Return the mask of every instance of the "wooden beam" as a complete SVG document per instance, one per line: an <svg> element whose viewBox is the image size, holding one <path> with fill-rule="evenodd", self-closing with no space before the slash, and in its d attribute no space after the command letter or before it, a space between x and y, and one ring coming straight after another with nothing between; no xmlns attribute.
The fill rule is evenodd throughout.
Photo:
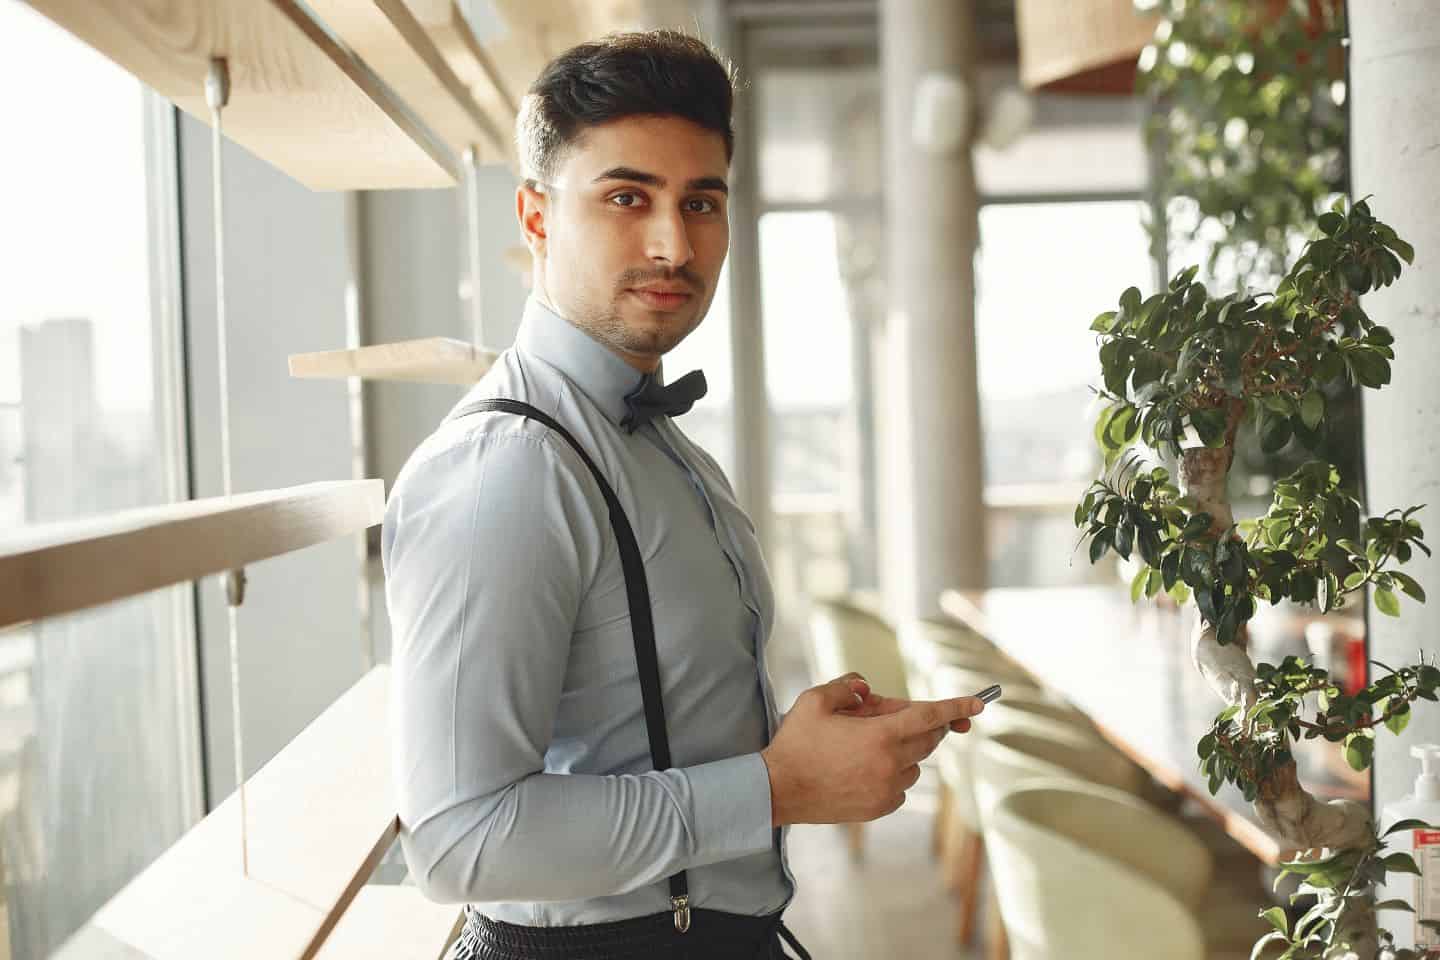
<svg viewBox="0 0 1440 960"><path fill-rule="evenodd" d="M491 117L484 112L418 20L402 0L308 0L313 9L353 51L405 100L458 154L475 145L497 153L504 151L508 139Z"/></svg>
<svg viewBox="0 0 1440 960"><path fill-rule="evenodd" d="M142 956L158 958L228 957L307 958L319 956L326 941L398 834L386 743L389 667L380 666L368 673L247 781L249 874L241 875L238 799L234 793L93 915L86 938L96 942L116 941ZM454 926L453 906L447 922L435 912L382 903L386 917L355 919L362 928L373 918L395 927L403 914L416 922L419 941L430 943ZM367 893L363 902L372 906L378 899ZM347 941L361 931L347 931Z"/></svg>
<svg viewBox="0 0 1440 960"><path fill-rule="evenodd" d="M502 163L515 167L513 132L519 104L511 85L490 53L479 41L455 0L406 0L407 5L459 79L469 90L482 110L504 136L500 150L483 151L479 159L484 163Z"/></svg>
<svg viewBox="0 0 1440 960"><path fill-rule="evenodd" d="M0 626L66 613L231 569L359 531L382 521L384 506L383 480L325 482L123 511L97 517L19 528L0 536Z"/></svg>
<svg viewBox="0 0 1440 960"><path fill-rule="evenodd" d="M425 899L414 886L382 885L366 885L360 889L351 905L317 954L318 960L439 960L463 924L463 914L457 906L434 903Z"/></svg>
<svg viewBox="0 0 1440 960"><path fill-rule="evenodd" d="M366 379L405 381L469 386L477 382L494 363L496 355L464 341L451 338L436 337L367 346L353 349L290 355L289 362L290 375L299 378L341 378L356 376Z"/></svg>
<svg viewBox="0 0 1440 960"><path fill-rule="evenodd" d="M29 0L30 4L201 121L210 123L203 87L212 56L228 59L232 94L224 115L225 135L305 185L315 190L342 190L454 186L460 175L458 156L299 0L192 0L188 2L136 3L131 0Z"/></svg>

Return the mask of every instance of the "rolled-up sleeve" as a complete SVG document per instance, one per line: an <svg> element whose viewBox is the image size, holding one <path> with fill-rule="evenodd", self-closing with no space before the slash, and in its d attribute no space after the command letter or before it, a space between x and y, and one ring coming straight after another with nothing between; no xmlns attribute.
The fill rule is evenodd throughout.
<svg viewBox="0 0 1440 960"><path fill-rule="evenodd" d="M616 776L544 773L573 632L585 590L596 574L609 529L604 501L582 464L556 451L557 438L520 431L464 435L437 450L424 450L403 470L388 501L381 542L393 638L392 759L406 860L417 883L430 898L444 902L548 901L622 894L685 869L762 852L772 843L769 781L764 761L756 752L690 767Z"/></svg>

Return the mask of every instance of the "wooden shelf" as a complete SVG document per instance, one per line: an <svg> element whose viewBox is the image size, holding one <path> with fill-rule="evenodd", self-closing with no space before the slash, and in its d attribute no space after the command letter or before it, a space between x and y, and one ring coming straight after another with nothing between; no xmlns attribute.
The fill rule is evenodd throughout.
<svg viewBox="0 0 1440 960"><path fill-rule="evenodd" d="M203 87L212 56L225 56L230 67L231 95L224 117L225 135L308 187L319 191L453 186L460 177L459 158L386 83L299 0L214 0L143 4L128 0L27 0L34 7L203 122L210 122ZM350 0L354 8L372 6Z"/></svg>
<svg viewBox="0 0 1440 960"><path fill-rule="evenodd" d="M361 347L354 349L290 355L289 362L290 375L299 378L343 378L353 376L375 380L392 380L469 386L477 382L494 363L497 355L456 339L436 337Z"/></svg>
<svg viewBox="0 0 1440 960"><path fill-rule="evenodd" d="M496 155L503 154L509 139L493 119L484 112L419 21L402 0L308 0L311 7L335 33L447 142L458 155L471 146L479 146Z"/></svg>
<svg viewBox="0 0 1440 960"><path fill-rule="evenodd" d="M92 518L20 528L0 538L0 626L62 614L238 567L363 530L381 521L384 508L383 480L325 482L123 511Z"/></svg>
<svg viewBox="0 0 1440 960"><path fill-rule="evenodd" d="M362 887L318 953L318 960L439 960L463 922L463 912L455 905L437 904L427 900L412 886L367 885Z"/></svg>
<svg viewBox="0 0 1440 960"><path fill-rule="evenodd" d="M344 939L351 942L365 931L388 927L394 943L405 933L416 937L416 946L446 937L454 924L455 908L449 907L449 919L410 903L382 902L383 894L361 894L373 869L399 835L386 744L389 667L373 669L247 781L249 873L242 876L238 797L232 794L96 913L78 943L118 944L140 956L160 958L227 957L305 958L354 954L320 951L332 931L345 927ZM342 920L353 900L384 915ZM412 930L400 931L401 921L417 924Z"/></svg>

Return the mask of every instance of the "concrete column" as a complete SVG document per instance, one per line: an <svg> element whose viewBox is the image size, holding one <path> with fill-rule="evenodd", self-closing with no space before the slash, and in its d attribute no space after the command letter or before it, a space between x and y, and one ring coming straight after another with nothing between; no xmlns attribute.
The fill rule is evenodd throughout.
<svg viewBox="0 0 1440 960"><path fill-rule="evenodd" d="M760 290L758 211L760 203L755 88L744 86L737 92L735 114L736 148L731 167L730 220L732 227L728 259L731 297L731 336L733 392L733 485L740 503L750 516L762 547L768 552L773 545L770 503L771 491L769 413L765 374L764 326ZM722 33L720 42L747 81L753 83L744 58L744 40L738 29Z"/></svg>
<svg viewBox="0 0 1440 960"><path fill-rule="evenodd" d="M1367 511L1372 514L1423 503L1430 505L1418 515L1432 545L1440 547L1440 386L1433 372L1440 367L1440 101L1440 21L1432 0L1365 0L1348 5L1351 35L1351 144L1353 192L1357 198L1371 194L1371 210L1415 247L1416 260L1392 287L1366 296L1362 302L1370 317L1392 329L1396 339L1392 383L1379 391L1364 390L1364 417ZM1419 553L1405 568L1428 590L1429 602L1423 606L1404 599L1399 620L1370 611L1370 657L1396 666L1415 661L1418 649L1433 657L1440 650L1440 563ZM1409 757L1409 745L1440 740L1440 707L1420 701L1403 736L1377 736L1374 797L1376 810L1411 791L1418 762Z"/></svg>
<svg viewBox="0 0 1440 960"><path fill-rule="evenodd" d="M977 194L970 148L972 132L946 151L922 148L915 135L917 91L928 76L958 79L969 93L968 130L973 131L977 57L973 0L882 0L880 7L881 68L885 132L886 229L889 289L883 381L882 474L882 585L891 614L903 617L937 614L939 593L949 587L983 587L986 572L979 404L976 369L973 259L977 237Z"/></svg>

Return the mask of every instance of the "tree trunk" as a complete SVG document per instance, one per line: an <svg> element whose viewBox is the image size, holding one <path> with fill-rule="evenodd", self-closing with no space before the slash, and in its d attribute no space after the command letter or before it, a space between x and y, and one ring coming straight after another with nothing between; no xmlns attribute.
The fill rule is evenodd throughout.
<svg viewBox="0 0 1440 960"><path fill-rule="evenodd" d="M1349 800L1319 801L1300 785L1293 760L1275 769L1258 784L1259 791L1254 808L1259 819L1284 847L1302 851L1334 851L1370 844L1374 837L1369 807ZM1214 628L1198 618L1191 639L1192 662L1225 706L1240 706L1240 721L1256 700L1256 671L1247 651L1248 630L1242 624L1232 644L1219 645ZM1213 517L1212 532L1223 536L1234 522L1225 482L1233 457L1233 422L1227 445L1218 448L1200 447L1183 450L1180 468L1181 494L1195 498L1197 510ZM1342 960L1349 957L1374 957L1379 950L1374 912L1365 906L1348 908L1338 921L1341 928L1351 931L1355 950L1336 950L1327 955L1327 960ZM1323 894L1321 899L1334 900L1339 893Z"/></svg>

